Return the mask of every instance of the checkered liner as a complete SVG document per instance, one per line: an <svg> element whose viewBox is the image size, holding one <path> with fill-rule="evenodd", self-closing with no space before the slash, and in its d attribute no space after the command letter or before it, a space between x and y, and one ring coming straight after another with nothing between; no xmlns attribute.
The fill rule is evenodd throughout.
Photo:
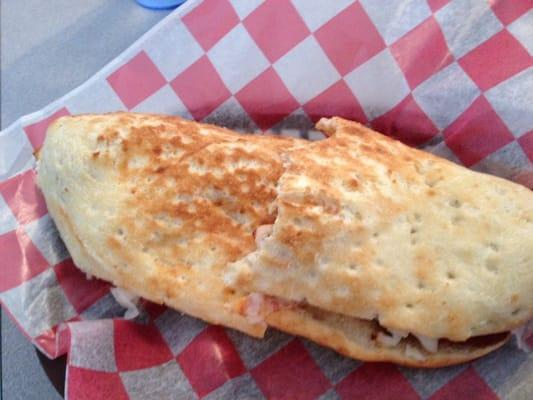
<svg viewBox="0 0 533 400"><path fill-rule="evenodd" d="M57 234L35 182L33 151L41 146L48 124L60 115L125 110L175 114L252 131L270 129L317 139L311 123L323 115L338 115L364 122L409 144L419 146L474 169L496 174L533 188L533 13L531 0L338 0L334 2L315 0L190 0L79 88L36 113L23 117L0 134L0 301L30 340L52 358L69 351L67 393L68 399L265 398L310 399L363 398L420 399L529 397L533 359L510 343L501 350L469 365L426 371L349 360L305 340L272 331L262 342L148 303L136 322L119 319L124 310L111 297L107 283L88 279L76 269Z"/></svg>

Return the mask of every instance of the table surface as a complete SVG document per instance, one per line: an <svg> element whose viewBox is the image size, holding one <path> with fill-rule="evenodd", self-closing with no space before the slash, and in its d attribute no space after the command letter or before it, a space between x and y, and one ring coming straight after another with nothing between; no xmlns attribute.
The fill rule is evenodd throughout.
<svg viewBox="0 0 533 400"><path fill-rule="evenodd" d="M0 13L1 128L5 128L21 116L37 110L81 84L130 45L136 39L167 15L168 11L147 10L137 5L134 0L76 0L74 7L72 0L1 0ZM38 399L56 400L61 399L48 380L41 367L33 347L14 325L3 311L1 317L1 356L2 398L6 400L21 399L27 400Z"/></svg>

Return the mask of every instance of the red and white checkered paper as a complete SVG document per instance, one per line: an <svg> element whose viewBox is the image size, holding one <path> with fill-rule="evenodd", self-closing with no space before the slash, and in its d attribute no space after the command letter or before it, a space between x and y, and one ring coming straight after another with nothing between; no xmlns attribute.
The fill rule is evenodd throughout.
<svg viewBox="0 0 533 400"><path fill-rule="evenodd" d="M531 0L335 0L190 0L80 87L40 111L24 117L0 133L0 301L31 341L51 358L68 352L67 399L261 399L335 399L370 398L374 399L531 398L533 358L511 343L483 359L465 365L429 371L353 361L305 340L271 330L262 341L147 303L135 322L119 318L125 311L115 302L106 283L88 279L74 267L54 227L35 182L33 151L41 146L48 124L60 115L125 110L176 114L250 131L270 129L292 135L320 138L311 125L321 116L340 115L366 123L409 144L422 147L471 168L493 173L533 188L533 6Z"/></svg>

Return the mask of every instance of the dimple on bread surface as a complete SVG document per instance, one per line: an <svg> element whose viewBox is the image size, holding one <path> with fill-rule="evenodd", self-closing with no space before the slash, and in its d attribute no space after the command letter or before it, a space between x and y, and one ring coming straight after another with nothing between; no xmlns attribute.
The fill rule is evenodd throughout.
<svg viewBox="0 0 533 400"><path fill-rule="evenodd" d="M376 321L372 321L345 316L328 312L309 306L300 307L281 309L271 314L267 318L268 325L292 334L304 337L322 345L330 348L343 355L363 361L378 362L392 362L407 366L423 368L432 368L448 366L465 362L481 357L504 345L510 337L510 333L504 333L493 335L473 338L464 342L452 342L444 340L439 341L438 352L427 352L416 338L410 336L401 340L396 346L387 346L379 343L376 339L383 330Z"/></svg>
<svg viewBox="0 0 533 400"><path fill-rule="evenodd" d="M330 138L290 152L287 166L278 183L278 215L271 234L258 250L230 266L226 279L250 291L256 291L296 302L304 302L324 310L363 319L377 319L382 326L430 337L462 341L470 337L507 331L533 317L533 194L527 188L496 177L474 172L428 153L411 148L356 123L337 118L320 121L318 125Z"/></svg>

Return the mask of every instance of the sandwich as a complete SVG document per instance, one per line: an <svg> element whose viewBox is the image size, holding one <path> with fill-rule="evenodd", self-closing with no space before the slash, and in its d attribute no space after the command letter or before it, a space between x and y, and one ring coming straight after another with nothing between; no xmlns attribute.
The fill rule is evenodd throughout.
<svg viewBox="0 0 533 400"><path fill-rule="evenodd" d="M390 361L410 366L431 367L449 365L477 358L505 344L510 331L533 316L533 197L528 189L501 179L471 171L378 134L361 125L338 118L320 120L318 126L329 138L318 142L264 135L243 135L218 127L167 116L125 113L61 117L50 126L38 162L38 181L51 215L76 265L83 271L136 294L212 323L236 329L259 338L269 326L313 340L348 356L366 361Z"/></svg>

